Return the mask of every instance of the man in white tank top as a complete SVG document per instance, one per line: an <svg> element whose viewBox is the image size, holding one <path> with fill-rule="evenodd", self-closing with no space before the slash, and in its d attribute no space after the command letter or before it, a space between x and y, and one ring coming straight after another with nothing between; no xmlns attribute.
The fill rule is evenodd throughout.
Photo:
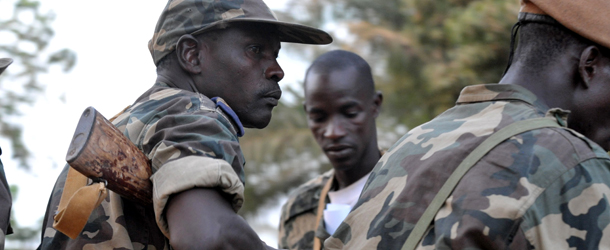
<svg viewBox="0 0 610 250"><path fill-rule="evenodd" d="M379 114L382 102L382 93L375 90L370 67L366 61L352 52L336 50L322 55L314 61L307 71L304 83L305 97L304 108L308 117L308 124L317 142L333 166L333 169L305 183L292 193L282 209L280 224L279 248L296 249L320 249L320 244L334 232L357 201L370 173L381 156L377 143L377 139L375 119Z"/></svg>

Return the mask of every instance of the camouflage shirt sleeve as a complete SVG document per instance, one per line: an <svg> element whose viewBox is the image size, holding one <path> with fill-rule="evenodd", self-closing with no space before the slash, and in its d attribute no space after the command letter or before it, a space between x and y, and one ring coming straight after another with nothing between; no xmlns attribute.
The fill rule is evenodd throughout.
<svg viewBox="0 0 610 250"><path fill-rule="evenodd" d="M233 209L237 212L242 206L244 199L244 173L243 168L245 161L240 148L237 134L244 131L237 117L229 115L230 108L221 98L215 98L216 102L200 94L173 88L169 88L161 86L152 90L116 119L115 125L121 130L151 159L153 174L150 179L153 183L153 204L159 227L165 235L169 235L164 209L168 199L173 194L197 187L218 188L231 197Z"/></svg>
<svg viewBox="0 0 610 250"><path fill-rule="evenodd" d="M608 197L610 197L610 189L609 185L610 179L610 160L601 158L592 158L581 163L574 168L564 173L546 188L527 210L523 215L519 233L524 233L524 241L535 249L603 249L610 246L610 214L608 204Z"/></svg>
<svg viewBox="0 0 610 250"><path fill-rule="evenodd" d="M315 226L319 199L323 186L333 175L335 171L331 170L303 184L291 193L286 203L282 206L279 230L279 238L278 248L285 249L313 249L314 237L321 238L322 242L330 236L325 229L323 223L316 230Z"/></svg>
<svg viewBox="0 0 610 250"><path fill-rule="evenodd" d="M467 172L437 214L417 249L597 249L610 244L610 205L607 198L610 193L610 159L604 150L578 133L565 128L547 128L529 131L515 136L498 145ZM456 106L427 123L413 129L399 140L381 159L373 171L357 204L332 237L325 241L325 249L401 249L415 224L442 185L457 166L478 144L494 132L515 121L544 116L548 108L539 102L533 94L521 87L513 85L477 85L464 88ZM548 113L559 118L566 116L563 112Z"/></svg>

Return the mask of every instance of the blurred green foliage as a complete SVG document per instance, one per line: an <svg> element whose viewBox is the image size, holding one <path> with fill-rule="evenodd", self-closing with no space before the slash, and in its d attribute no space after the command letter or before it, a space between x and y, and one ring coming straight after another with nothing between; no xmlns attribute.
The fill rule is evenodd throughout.
<svg viewBox="0 0 610 250"><path fill-rule="evenodd" d="M12 16L0 16L0 58L12 58L14 62L0 77L0 136L10 139L13 154L12 157L18 160L21 167L29 169L27 161L30 154L22 138L22 128L17 118L21 115L20 108L22 104L31 105L37 97L44 94L45 84L39 81L39 75L46 72L50 66L56 64L61 65L64 71L69 71L74 65L76 61L76 54L67 48L52 52L48 50L48 46L54 34L51 25L55 17L53 13L42 13L40 9L40 2L33 0L8 0L13 3Z"/></svg>

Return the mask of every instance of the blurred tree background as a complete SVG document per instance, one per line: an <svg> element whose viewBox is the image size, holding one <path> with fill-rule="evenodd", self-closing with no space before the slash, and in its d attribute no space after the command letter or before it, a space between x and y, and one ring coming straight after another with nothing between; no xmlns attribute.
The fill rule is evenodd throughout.
<svg viewBox="0 0 610 250"><path fill-rule="evenodd" d="M491 0L392 0L380 1L358 0L315 0L307 1L289 0L287 11L276 11L280 20L287 20L322 28L330 32L334 39L332 46L304 46L285 44L284 48L310 62L327 50L342 49L357 53L367 60L373 69L377 88L383 92L384 98L381 115L377 120L380 147L389 147L410 128L417 126L431 119L453 105L462 88L468 85L498 82L508 61L511 27L516 22L519 6L517 1ZM268 207L277 205L277 200L304 182L332 168L312 137L307 125L302 105L303 97L302 86L284 87L284 102L274 110L273 118L268 128L263 130L248 130L241 142L247 161L246 207L240 212L247 218Z"/></svg>
<svg viewBox="0 0 610 250"><path fill-rule="evenodd" d="M33 0L10 0L13 4L12 16L0 16L0 58L10 58L14 61L0 77L0 136L10 139L13 154L10 156L18 161L19 166L25 169L30 169L29 163L30 153L23 140L22 125L18 123L23 105L32 105L39 96L44 95L45 84L38 79L39 75L45 73L53 65L58 65L62 67L64 72L71 70L77 60L74 52L68 49L62 49L58 51L49 51L47 47L54 34L51 25L55 17L52 12L44 13L40 11L40 2ZM40 227L31 228L20 226L11 213L11 224L15 232L5 238L9 241L19 242L20 249L32 248L31 241L39 238ZM11 185L11 190L13 202L18 198L18 189L17 185Z"/></svg>
<svg viewBox="0 0 610 250"><path fill-rule="evenodd" d="M9 67L0 77L0 132L0 136L10 139L13 153L12 157L17 159L21 167L29 168L28 161L30 153L23 141L22 134L22 127L15 119L22 115L20 107L33 104L37 97L44 94L45 84L38 80L39 75L46 72L51 65L57 64L63 67L63 71L69 71L74 65L76 61L76 56L74 52L68 49L64 49L57 51L48 51L47 47L54 34L51 25L55 17L53 13L43 13L39 10L40 2L33 0L12 0L14 3L13 16L0 17L0 57L12 58L14 62Z"/></svg>

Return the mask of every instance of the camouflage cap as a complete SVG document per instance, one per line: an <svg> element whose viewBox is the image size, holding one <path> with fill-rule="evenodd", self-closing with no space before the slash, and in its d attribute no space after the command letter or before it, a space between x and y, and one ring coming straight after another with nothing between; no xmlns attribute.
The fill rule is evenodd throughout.
<svg viewBox="0 0 610 250"><path fill-rule="evenodd" d="M1 75L3 71L4 73L4 70L14 61L10 58L0 58L0 73Z"/></svg>
<svg viewBox="0 0 610 250"><path fill-rule="evenodd" d="M610 49L610 23L607 18L610 14L610 1L606 0L582 0L578 1L570 0L520 0L521 6L519 17L519 21L526 21L535 19L539 19L539 15L548 15L554 19L562 25L585 38L586 38Z"/></svg>
<svg viewBox="0 0 610 250"><path fill-rule="evenodd" d="M159 61L174 50L177 42L182 35L189 34L195 35L200 34L213 28L225 28L228 23L235 22L249 22L268 23L273 24L277 27L280 41L285 42L312 44L328 44L332 42L331 36L327 33L321 30L307 26L297 24L278 21L275 15L262 0L169 0L160 17L156 26L154 35L148 46L153 58L155 65L158 65Z"/></svg>

